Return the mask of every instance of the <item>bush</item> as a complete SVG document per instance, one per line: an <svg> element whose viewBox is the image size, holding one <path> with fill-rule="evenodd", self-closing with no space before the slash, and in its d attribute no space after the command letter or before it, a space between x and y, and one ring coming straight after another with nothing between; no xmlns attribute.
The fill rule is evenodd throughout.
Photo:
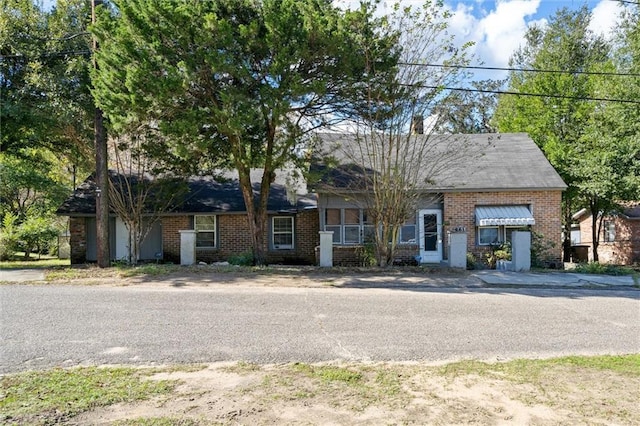
<svg viewBox="0 0 640 426"><path fill-rule="evenodd" d="M499 245L492 245L490 251L485 254L486 261L490 269L495 269L498 260L511 260L511 245L508 241L504 243Z"/></svg>
<svg viewBox="0 0 640 426"><path fill-rule="evenodd" d="M40 254L47 251L50 243L57 238L58 232L52 220L42 217L36 217L30 216L24 223L20 225L17 231L18 237L21 243L24 247L25 257L28 258L30 253L33 252Z"/></svg>
<svg viewBox="0 0 640 426"><path fill-rule="evenodd" d="M251 266L254 264L254 260L253 253L249 251L236 255L231 255L228 259L229 264L241 266Z"/></svg>
<svg viewBox="0 0 640 426"><path fill-rule="evenodd" d="M16 225L17 220L17 216L7 212L4 217L2 222L2 226L0 230L0 260L4 261L9 260L14 256L18 246L18 237Z"/></svg>
<svg viewBox="0 0 640 426"><path fill-rule="evenodd" d="M536 232L531 232L531 265L535 267L545 267L546 262L550 260L552 256L550 255L549 251L555 247L555 243L544 238L543 234Z"/></svg>
<svg viewBox="0 0 640 426"><path fill-rule="evenodd" d="M471 252L467 252L466 257L466 268L467 270L471 270L478 269L478 262L475 255Z"/></svg>
<svg viewBox="0 0 640 426"><path fill-rule="evenodd" d="M596 274L613 275L617 276L622 275L630 275L634 273L634 271L632 268L616 265L607 264L603 264L596 262L586 263L578 264L572 272L590 274Z"/></svg>

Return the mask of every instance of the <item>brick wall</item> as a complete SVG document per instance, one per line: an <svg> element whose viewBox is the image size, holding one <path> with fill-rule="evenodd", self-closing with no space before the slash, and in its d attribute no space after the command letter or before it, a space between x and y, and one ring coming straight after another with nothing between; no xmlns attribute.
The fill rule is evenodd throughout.
<svg viewBox="0 0 640 426"><path fill-rule="evenodd" d="M70 243L70 260L71 264L81 264L86 262L86 252L87 248L86 233L86 225L84 217L69 217Z"/></svg>
<svg viewBox="0 0 640 426"><path fill-rule="evenodd" d="M267 262L272 263L299 264L312 264L315 260L314 249L319 243L318 231L319 227L317 210L309 210L297 214L294 219L294 249L288 250L281 250L269 249L270 236L269 225L265 229L265 248L267 248ZM238 255L250 252L252 243L247 221L247 216L243 214L217 215L217 247L212 249L198 248L196 252L196 260L209 263L228 260L230 256ZM180 262L180 230L192 229L191 221L188 216L164 217L162 221L163 237L163 248L165 261ZM269 215L269 224L272 219Z"/></svg>
<svg viewBox="0 0 640 426"><path fill-rule="evenodd" d="M161 218L163 251L163 259L170 262L179 263L180 261L180 236L179 231L190 229L192 228L188 216L167 216Z"/></svg>
<svg viewBox="0 0 640 426"><path fill-rule="evenodd" d="M480 256L490 248L476 245L475 218L475 207L486 205L530 205L536 224L531 227L532 231L542 234L544 239L554 245L553 249L549 251L549 260L559 261L562 255L561 234L562 230L561 209L561 191L524 191L522 192L482 192L448 193L444 194L443 229L445 239L443 246L447 246L446 235L447 227L466 227L468 234L468 251Z"/></svg>
<svg viewBox="0 0 640 426"><path fill-rule="evenodd" d="M629 265L636 263L640 263L640 220L630 220L626 218L617 216L606 220L613 220L615 227L615 240L612 242L604 242L604 231L601 230L598 249L599 263L607 263ZM593 261L592 221L590 216L586 216L580 223L580 236L581 240L580 245L589 245L589 260Z"/></svg>

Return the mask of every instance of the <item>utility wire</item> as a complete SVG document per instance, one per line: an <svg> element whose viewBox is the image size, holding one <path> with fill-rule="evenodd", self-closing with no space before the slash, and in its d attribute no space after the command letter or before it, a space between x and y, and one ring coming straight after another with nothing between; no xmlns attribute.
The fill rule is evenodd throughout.
<svg viewBox="0 0 640 426"><path fill-rule="evenodd" d="M579 97L556 94L546 94L483 89L463 88L434 86L411 84L401 84L407 87L415 87L427 89L437 89L455 91L485 93L524 96L550 98L578 100L579 101L591 101L614 102L636 104L640 104L640 100L619 99L590 97ZM569 71L537 70L491 67L467 66L455 65L433 64L407 63L399 63L399 65L459 68L490 70L523 71L528 72L559 73L572 73ZM40 58L46 58L60 56L74 56L91 55L91 51L88 50L84 51L67 51L47 53L40 55ZM617 76L635 76L640 77L640 74L599 73L591 72L576 72L580 74L587 74ZM29 59L26 55L16 54L18 55L0 55L0 61L7 59Z"/></svg>
<svg viewBox="0 0 640 426"><path fill-rule="evenodd" d="M502 67L467 66L463 65L452 65L438 64L422 63L400 62L397 65L410 66L435 67L443 68L466 69L501 71L528 72L537 73L577 74L609 76L640 77L640 73L626 73L604 72L574 71L553 70L539 69L525 69Z"/></svg>
<svg viewBox="0 0 640 426"><path fill-rule="evenodd" d="M524 96L548 98L568 99L580 101L591 101L614 102L623 103L640 104L640 100L617 99L609 98L585 97L580 97L556 94L545 94L535 93L519 92L496 90L477 89L467 88L459 88L449 87L433 86L414 84L402 84L402 86L409 87L413 87L429 89L436 89L454 91L485 93L511 95Z"/></svg>

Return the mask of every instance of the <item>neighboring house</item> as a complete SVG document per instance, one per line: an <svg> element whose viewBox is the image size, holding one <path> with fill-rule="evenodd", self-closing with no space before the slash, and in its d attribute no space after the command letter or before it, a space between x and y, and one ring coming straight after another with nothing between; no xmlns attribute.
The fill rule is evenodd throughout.
<svg viewBox="0 0 640 426"><path fill-rule="evenodd" d="M227 260L231 256L243 254L251 249L251 239L248 229L245 206L237 179L222 179L219 183L212 178L199 177L188 179L188 193L167 212L162 212L158 221L142 245L140 260L159 260L180 262L180 230L196 230L196 260L210 262ZM273 263L310 264L315 262L315 248L318 243L318 219L315 196L311 194L296 194L296 188L288 182L286 173L280 173L272 185L268 202L268 223L265 240L268 245L267 260ZM96 229L95 208L96 186L93 177L89 177L58 209L57 215L69 216L71 264L96 261ZM128 231L123 222L112 212L110 220L110 248L112 260L125 259L128 253ZM258 181L259 170L252 173L252 182ZM260 185L254 184L256 192Z"/></svg>
<svg viewBox="0 0 640 426"><path fill-rule="evenodd" d="M432 160L424 162L425 175L420 177L422 183L420 187L424 194L414 214L400 230L397 261L410 261L416 257L423 263L438 263L446 259L447 232L451 230L467 230L468 251L480 256L498 243L510 241L512 231L523 229L542 235L553 248L547 255L552 262L561 259L561 195L566 185L534 142L525 134L477 134L472 135L437 136L412 135L416 138L432 138ZM324 134L319 137L324 153L330 153L329 159L312 164L311 175L320 175L319 182L316 186L321 230L333 231L334 251L334 264L357 264L360 248L372 232L367 213L366 193L358 184L363 174L376 172L357 165L353 162L354 135ZM461 152L446 152L457 143ZM446 161L445 167L434 167L432 163Z"/></svg>
<svg viewBox="0 0 640 426"><path fill-rule="evenodd" d="M475 135L431 136L435 152L421 167L427 178L422 187L423 195L414 214L401 229L397 261L412 261L417 258L424 263L438 263L446 259L447 232L451 230L467 230L468 251L480 256L497 244L510 240L513 230L528 229L541 235L554 247L548 254L551 260L561 259L561 193L567 187L535 143L525 134L479 134ZM312 160L309 175L314 177L313 188L315 193L307 194L307 183L303 182L293 189L287 183L286 173L277 173L269 198L269 215L267 229L268 263L316 263L319 231L333 231L334 264L358 264L367 238L372 230L364 200L369 195L352 184L361 168L350 163L347 156L341 154L346 147L353 145L353 134L318 134L318 152L331 152L337 162L327 163L325 157L317 156ZM208 178L194 178L189 181L189 193L184 201L161 215L161 219L142 247L142 260L160 259L177 262L180 257L180 230L197 229L197 261L220 261L252 249L244 204L237 180L218 182ZM96 261L95 184L88 178L58 210L58 214L70 217L71 263ZM126 251L127 230L119 219L112 215L111 259L122 259ZM456 141L464 141L459 152L449 155L446 163L439 163L438 149L456 147ZM416 139L427 135L414 135Z"/></svg>
<svg viewBox="0 0 640 426"><path fill-rule="evenodd" d="M628 265L640 263L640 202L633 202L626 205L621 212L615 215L607 216L603 219L598 248L599 262L604 263L623 264ZM586 209L582 209L572 217L579 224L580 236L580 245L588 247L588 259L593 261L592 215Z"/></svg>

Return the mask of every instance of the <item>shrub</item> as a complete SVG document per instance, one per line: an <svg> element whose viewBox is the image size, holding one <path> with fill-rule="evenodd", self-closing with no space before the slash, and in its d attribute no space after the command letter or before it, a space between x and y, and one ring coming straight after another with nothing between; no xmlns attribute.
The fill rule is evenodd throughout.
<svg viewBox="0 0 640 426"><path fill-rule="evenodd" d="M471 270L478 269L478 262L475 255L471 252L467 252L466 257L466 266L467 270Z"/></svg>
<svg viewBox="0 0 640 426"><path fill-rule="evenodd" d="M11 213L6 213L2 222L2 226L0 230L0 260L6 261L12 258L17 250L18 246L18 236L16 224L17 220L17 216Z"/></svg>
<svg viewBox="0 0 640 426"><path fill-rule="evenodd" d="M531 265L535 267L544 267L546 262L550 260L552 256L550 255L549 251L555 247L555 243L544 238L543 234L536 232L531 232Z"/></svg>
<svg viewBox="0 0 640 426"><path fill-rule="evenodd" d="M573 271L577 273L594 274L617 275L629 275L634 273L634 270L632 268L616 265L607 264L603 264L596 262L586 263L578 264Z"/></svg>
<svg viewBox="0 0 640 426"><path fill-rule="evenodd" d="M229 264L241 266L251 266L254 264L254 260L253 253L249 251L243 253L235 255L230 256L228 259Z"/></svg>

